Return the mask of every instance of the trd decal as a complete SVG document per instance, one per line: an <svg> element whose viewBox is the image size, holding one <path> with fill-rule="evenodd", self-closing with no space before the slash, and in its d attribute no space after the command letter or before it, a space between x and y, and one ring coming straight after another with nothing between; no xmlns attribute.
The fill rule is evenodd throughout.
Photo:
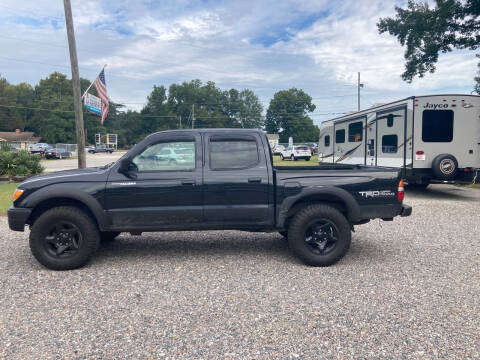
<svg viewBox="0 0 480 360"><path fill-rule="evenodd" d="M395 196L395 193L390 190L379 190L375 191L360 191L359 193L362 197L366 198L385 197L391 197Z"/></svg>

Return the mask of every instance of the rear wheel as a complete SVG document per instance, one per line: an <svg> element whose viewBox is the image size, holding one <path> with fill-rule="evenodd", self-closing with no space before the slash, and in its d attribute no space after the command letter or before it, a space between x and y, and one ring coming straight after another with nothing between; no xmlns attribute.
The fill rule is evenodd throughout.
<svg viewBox="0 0 480 360"><path fill-rule="evenodd" d="M309 160L312 158L308 157L304 159L307 161L311 161Z"/></svg>
<svg viewBox="0 0 480 360"><path fill-rule="evenodd" d="M284 157L281 153L280 155L280 158L283 162L284 158Z"/></svg>
<svg viewBox="0 0 480 360"><path fill-rule="evenodd" d="M97 249L99 244L99 233L95 223L90 217L81 210L77 208L68 206L63 206L51 209L42 214L35 222L31 228L30 239L30 247L33 255L41 264L50 269L55 270L66 270L78 268L84 266L90 259Z"/></svg>
<svg viewBox="0 0 480 360"><path fill-rule="evenodd" d="M294 161L296 160L294 155L292 154L290 158L293 162Z"/></svg>
<svg viewBox="0 0 480 360"><path fill-rule="evenodd" d="M288 234L288 242L291 249L304 263L314 266L328 266L337 262L345 255L349 248L351 240L351 231L350 225L345 216L336 209L326 205L309 205L297 213L290 223Z"/></svg>

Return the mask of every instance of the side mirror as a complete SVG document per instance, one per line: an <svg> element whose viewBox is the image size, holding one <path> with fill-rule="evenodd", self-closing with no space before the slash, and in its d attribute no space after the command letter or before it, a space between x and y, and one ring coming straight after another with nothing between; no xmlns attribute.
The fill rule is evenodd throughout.
<svg viewBox="0 0 480 360"><path fill-rule="evenodd" d="M136 165L128 158L126 158L122 160L121 161L119 169L119 172L130 178L136 177L135 173L137 169Z"/></svg>

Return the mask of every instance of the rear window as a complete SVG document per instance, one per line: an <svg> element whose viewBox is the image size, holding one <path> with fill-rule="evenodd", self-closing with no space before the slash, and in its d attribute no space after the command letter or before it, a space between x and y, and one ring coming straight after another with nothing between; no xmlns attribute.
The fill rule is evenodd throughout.
<svg viewBox="0 0 480 360"><path fill-rule="evenodd" d="M422 118L422 138L423 142L451 142L453 139L453 128L454 112L451 110L424 110Z"/></svg>
<svg viewBox="0 0 480 360"><path fill-rule="evenodd" d="M337 144L340 143L344 143L345 141L345 129L340 129L342 130L337 130L336 133L335 141Z"/></svg>
<svg viewBox="0 0 480 360"><path fill-rule="evenodd" d="M298 146L294 149L299 150L308 150L310 149L306 146Z"/></svg>
<svg viewBox="0 0 480 360"><path fill-rule="evenodd" d="M228 139L222 138L216 139L212 137L209 144L210 150L210 168L213 170L227 170L242 169L254 166L258 164L259 160L257 143L254 137L245 137L241 139Z"/></svg>

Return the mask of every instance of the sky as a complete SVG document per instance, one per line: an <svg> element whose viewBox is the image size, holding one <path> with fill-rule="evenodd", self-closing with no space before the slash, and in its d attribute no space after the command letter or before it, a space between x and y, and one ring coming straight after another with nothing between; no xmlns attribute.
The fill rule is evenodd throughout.
<svg viewBox="0 0 480 360"><path fill-rule="evenodd" d="M317 107L311 116L316 124L357 108L357 73L361 71L361 82L365 84L361 94L361 109L414 95L450 93L470 93L473 89L473 79L478 69L474 51L458 51L441 55L436 72L409 84L400 79L404 68L404 50L393 36L378 33L376 24L381 17L394 16L394 5L405 7L406 1L384 0L255 0L230 1L148 0L72 0L72 5L81 77L93 80L104 64L109 95L112 101L125 103L131 109L141 109L153 87L197 79L215 82L222 90L250 88L258 95L265 109L276 91L294 87L302 89L311 95ZM63 2L58 0L0 0L0 74L11 83L27 82L33 85L56 70L71 75L64 17Z"/></svg>

